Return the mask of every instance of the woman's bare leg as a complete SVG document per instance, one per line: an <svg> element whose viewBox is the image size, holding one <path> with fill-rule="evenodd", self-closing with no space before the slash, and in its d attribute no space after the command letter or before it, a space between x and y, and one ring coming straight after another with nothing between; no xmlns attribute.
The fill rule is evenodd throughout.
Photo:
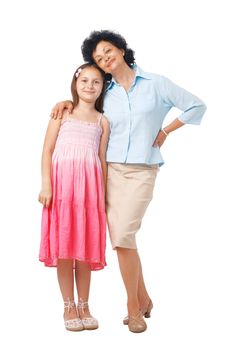
<svg viewBox="0 0 233 350"><path fill-rule="evenodd" d="M140 258L138 255L139 261L139 271L138 288L138 299L140 307L141 310L145 310L147 307L150 301L150 298L148 292L147 292L143 276L142 267L140 259Z"/></svg>
<svg viewBox="0 0 233 350"><path fill-rule="evenodd" d="M128 308L129 314L133 314L137 313L139 309L144 311L148 305L150 298L146 289L145 283L144 281L141 263L140 258L136 249L130 249L117 247L119 248L116 248L118 256L119 264L122 276L125 286L127 294L128 300Z"/></svg>
<svg viewBox="0 0 233 350"><path fill-rule="evenodd" d="M118 258L121 273L126 290L127 294L127 298L128 314L132 316L136 316L139 312L140 307L138 299L138 287L139 281L140 265L140 261L137 252L137 250L133 249L124 248L116 247Z"/></svg>

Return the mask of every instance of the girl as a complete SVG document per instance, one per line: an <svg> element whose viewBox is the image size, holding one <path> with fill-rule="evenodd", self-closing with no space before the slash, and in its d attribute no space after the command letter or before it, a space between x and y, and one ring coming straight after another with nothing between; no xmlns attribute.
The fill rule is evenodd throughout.
<svg viewBox="0 0 233 350"><path fill-rule="evenodd" d="M103 269L106 264L105 259L105 236L106 232L105 201L105 194L107 170L105 156L109 134L109 125L107 120L103 115L103 102L105 87L103 72L94 64L84 64L78 68L74 74L71 85L71 90L73 98L74 108L71 114L65 113L62 119L50 120L45 138L42 156L42 188L39 195L39 200L44 206L42 216L42 232L39 259L47 266L57 267L58 280L64 303L64 316L65 326L67 330L75 331L98 328L98 321L90 314L88 305L91 271ZM74 300L74 276L78 293L78 304L77 309Z"/></svg>

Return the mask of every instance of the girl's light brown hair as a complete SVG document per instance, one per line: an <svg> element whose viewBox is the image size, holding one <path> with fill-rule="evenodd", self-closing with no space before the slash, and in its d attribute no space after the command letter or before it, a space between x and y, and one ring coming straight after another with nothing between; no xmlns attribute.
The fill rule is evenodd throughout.
<svg viewBox="0 0 233 350"><path fill-rule="evenodd" d="M103 110L103 106L105 91L106 89L105 74L97 65L93 64L86 63L78 67L75 72L72 79L71 86L71 91L73 102L73 106L75 107L77 106L79 101L79 97L77 93L76 82L78 78L76 76L76 72L77 74L79 70L82 70L89 67L93 67L99 71L103 79L103 87L100 95L96 101L95 104L95 109L101 113L105 112Z"/></svg>

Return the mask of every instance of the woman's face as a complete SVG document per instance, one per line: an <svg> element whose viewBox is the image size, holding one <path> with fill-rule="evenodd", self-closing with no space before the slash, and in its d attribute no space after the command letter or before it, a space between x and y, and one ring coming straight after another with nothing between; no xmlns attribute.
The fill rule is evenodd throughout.
<svg viewBox="0 0 233 350"><path fill-rule="evenodd" d="M89 67L82 69L77 79L76 83L77 93L80 99L84 100L86 102L91 103L95 103L95 102L100 95L102 91L103 85L103 78L100 73L99 70L93 67Z"/></svg>
<svg viewBox="0 0 233 350"><path fill-rule="evenodd" d="M124 51L123 49L119 49L115 46L109 42L105 41L102 41L97 44L96 48L93 53L93 58L96 64L106 73L108 73L113 74L115 70L119 68L122 63L125 63L124 58Z"/></svg>

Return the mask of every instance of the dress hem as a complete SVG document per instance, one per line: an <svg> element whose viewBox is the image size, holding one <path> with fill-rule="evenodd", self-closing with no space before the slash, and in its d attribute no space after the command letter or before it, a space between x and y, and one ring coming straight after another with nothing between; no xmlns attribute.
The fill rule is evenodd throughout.
<svg viewBox="0 0 233 350"><path fill-rule="evenodd" d="M56 257L50 258L52 257L46 258L39 257L39 261L45 263L43 264L47 267L57 267L57 263L58 259L71 260L73 260L73 268L75 268L75 262L76 260L81 262L89 264L92 271L95 271L104 269L105 266L107 266L106 262L102 262L84 259L85 258L71 257L67 257L61 256L63 257Z"/></svg>

